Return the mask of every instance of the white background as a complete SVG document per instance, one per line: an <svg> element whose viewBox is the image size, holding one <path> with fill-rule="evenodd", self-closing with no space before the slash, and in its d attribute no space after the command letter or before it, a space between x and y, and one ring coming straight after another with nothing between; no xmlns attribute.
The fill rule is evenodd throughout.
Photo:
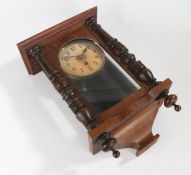
<svg viewBox="0 0 191 175"><path fill-rule="evenodd" d="M114 1L108 0L100 1L80 0L76 1L68 0L58 0L54 1L42 0L0 0L0 175L71 175L104 174L159 175L163 174L174 175L191 175L191 71L191 4L190 0L125 0L118 0ZM174 83L171 89L171 93L177 94L179 98L178 103L182 105L183 110L179 113L174 112L174 110L162 107L157 118L154 123L153 132L161 135L158 142L140 157L134 157L134 151L125 149L121 151L121 157L117 159L112 158L111 153L100 153L94 156L89 152L87 134L83 126L77 121L72 113L46 78L44 74L40 73L35 76L29 76L26 71L15 43L17 43L41 31L66 19L90 8L96 5L98 6L98 21L111 35L117 38L129 48L130 52L134 53L146 65L151 69L158 80L163 80L169 77Z"/></svg>

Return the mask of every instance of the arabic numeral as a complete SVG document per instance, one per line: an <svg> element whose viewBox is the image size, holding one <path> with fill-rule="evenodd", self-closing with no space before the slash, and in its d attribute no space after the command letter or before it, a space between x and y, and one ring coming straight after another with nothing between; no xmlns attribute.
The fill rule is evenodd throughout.
<svg viewBox="0 0 191 175"><path fill-rule="evenodd" d="M88 68L89 70L93 70L93 69L90 65Z"/></svg>
<svg viewBox="0 0 191 175"><path fill-rule="evenodd" d="M70 56L71 54L68 50L66 53L67 56Z"/></svg>
<svg viewBox="0 0 191 175"><path fill-rule="evenodd" d="M81 68L80 69L80 70L83 74L84 70Z"/></svg>
<svg viewBox="0 0 191 175"><path fill-rule="evenodd" d="M92 62L96 65L99 64L95 61Z"/></svg>
<svg viewBox="0 0 191 175"><path fill-rule="evenodd" d="M71 47L70 48L71 51L75 51L77 49L74 47L75 46Z"/></svg>
<svg viewBox="0 0 191 175"><path fill-rule="evenodd" d="M71 68L73 69L71 70L76 71L76 68L74 67Z"/></svg>
<svg viewBox="0 0 191 175"><path fill-rule="evenodd" d="M65 65L68 67L70 67L70 64L68 63Z"/></svg>

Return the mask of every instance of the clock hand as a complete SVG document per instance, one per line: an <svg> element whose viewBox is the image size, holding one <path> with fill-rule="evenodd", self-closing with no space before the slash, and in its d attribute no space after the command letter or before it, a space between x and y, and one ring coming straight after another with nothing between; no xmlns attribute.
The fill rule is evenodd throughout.
<svg viewBox="0 0 191 175"><path fill-rule="evenodd" d="M78 61L82 62L86 65L88 65L88 61L87 60L86 62L87 58L85 54L87 51L88 47L86 45L86 47L82 52L82 54L81 54L77 57Z"/></svg>
<svg viewBox="0 0 191 175"><path fill-rule="evenodd" d="M76 57L78 57L78 55L76 56L67 56L63 58L65 58Z"/></svg>
<svg viewBox="0 0 191 175"><path fill-rule="evenodd" d="M85 54L82 59L83 63L86 65L88 65L87 56Z"/></svg>
<svg viewBox="0 0 191 175"><path fill-rule="evenodd" d="M86 52L88 47L86 45L86 48L81 52L83 53L78 56L80 57L78 58L83 59L84 55Z"/></svg>
<svg viewBox="0 0 191 175"><path fill-rule="evenodd" d="M81 59L83 59L84 55L87 50L87 46L82 52L83 53L76 56L67 56L63 58L67 61L68 60L70 59L68 58L74 58L75 57Z"/></svg>
<svg viewBox="0 0 191 175"><path fill-rule="evenodd" d="M67 61L70 59L68 58L76 58L74 57L78 58L80 56L78 55L76 56L67 56L62 58Z"/></svg>
<svg viewBox="0 0 191 175"><path fill-rule="evenodd" d="M82 52L82 54L78 57L79 59L79 61L84 61L82 62L86 65L88 65L87 57L86 57L85 53L87 52L88 46L86 46L86 47Z"/></svg>
<svg viewBox="0 0 191 175"><path fill-rule="evenodd" d="M84 61L82 62L86 65L89 63L86 61L87 57L86 58L85 54L87 51L88 47L86 47L82 52L82 54L74 56L66 56L63 58L66 62L67 60L68 62L69 58L77 58L79 62L80 61Z"/></svg>
<svg viewBox="0 0 191 175"><path fill-rule="evenodd" d="M86 47L83 51L82 55L84 56L84 55L87 51L88 47L86 45Z"/></svg>

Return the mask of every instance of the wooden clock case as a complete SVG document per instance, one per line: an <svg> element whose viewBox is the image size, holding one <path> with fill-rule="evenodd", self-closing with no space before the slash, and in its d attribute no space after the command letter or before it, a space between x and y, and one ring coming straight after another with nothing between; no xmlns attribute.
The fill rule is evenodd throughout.
<svg viewBox="0 0 191 175"><path fill-rule="evenodd" d="M116 149L129 148L133 148L137 150L136 154L137 156L141 154L156 142L159 137L159 134L153 135L152 130L152 126L159 109L163 103L167 107L174 106L176 111L180 111L181 107L175 104L177 100L176 95L168 95L172 83L170 79L166 79L165 81L156 81L156 79L148 68L142 63L136 60L135 55L129 53L128 49L116 39L109 35L97 22L97 8L95 7L69 19L38 34L22 42L18 43L18 47L28 72L30 74L34 75L41 71L45 73L57 91L58 91L74 113L79 121L87 128L89 139L90 151L94 154L101 150L106 151L112 150L114 157L119 157L120 153ZM86 38L94 40L107 51L118 64L142 87L131 95L112 107L98 115L93 108L80 93L72 81L61 69L57 58L60 47L65 43L76 38Z"/></svg>

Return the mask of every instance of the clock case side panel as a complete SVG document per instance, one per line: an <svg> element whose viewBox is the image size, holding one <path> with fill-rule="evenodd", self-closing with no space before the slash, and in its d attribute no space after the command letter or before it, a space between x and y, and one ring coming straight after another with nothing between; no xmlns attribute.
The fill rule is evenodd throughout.
<svg viewBox="0 0 191 175"><path fill-rule="evenodd" d="M51 43L51 38L52 38L57 35L58 38L59 36L58 32L59 33L63 31L63 36L64 34L65 36L64 31L65 31L68 33L70 33L70 31L76 28L78 28L84 25L88 18L92 17L90 16L95 16L97 19L97 7L94 7L69 19L58 24L29 38L17 44L17 46L19 50L22 57L24 63L29 74L35 75L36 74L41 71L41 69L39 65L35 60L30 58L30 57L27 53L27 49L35 45L40 45L42 46L47 44L47 42Z"/></svg>

